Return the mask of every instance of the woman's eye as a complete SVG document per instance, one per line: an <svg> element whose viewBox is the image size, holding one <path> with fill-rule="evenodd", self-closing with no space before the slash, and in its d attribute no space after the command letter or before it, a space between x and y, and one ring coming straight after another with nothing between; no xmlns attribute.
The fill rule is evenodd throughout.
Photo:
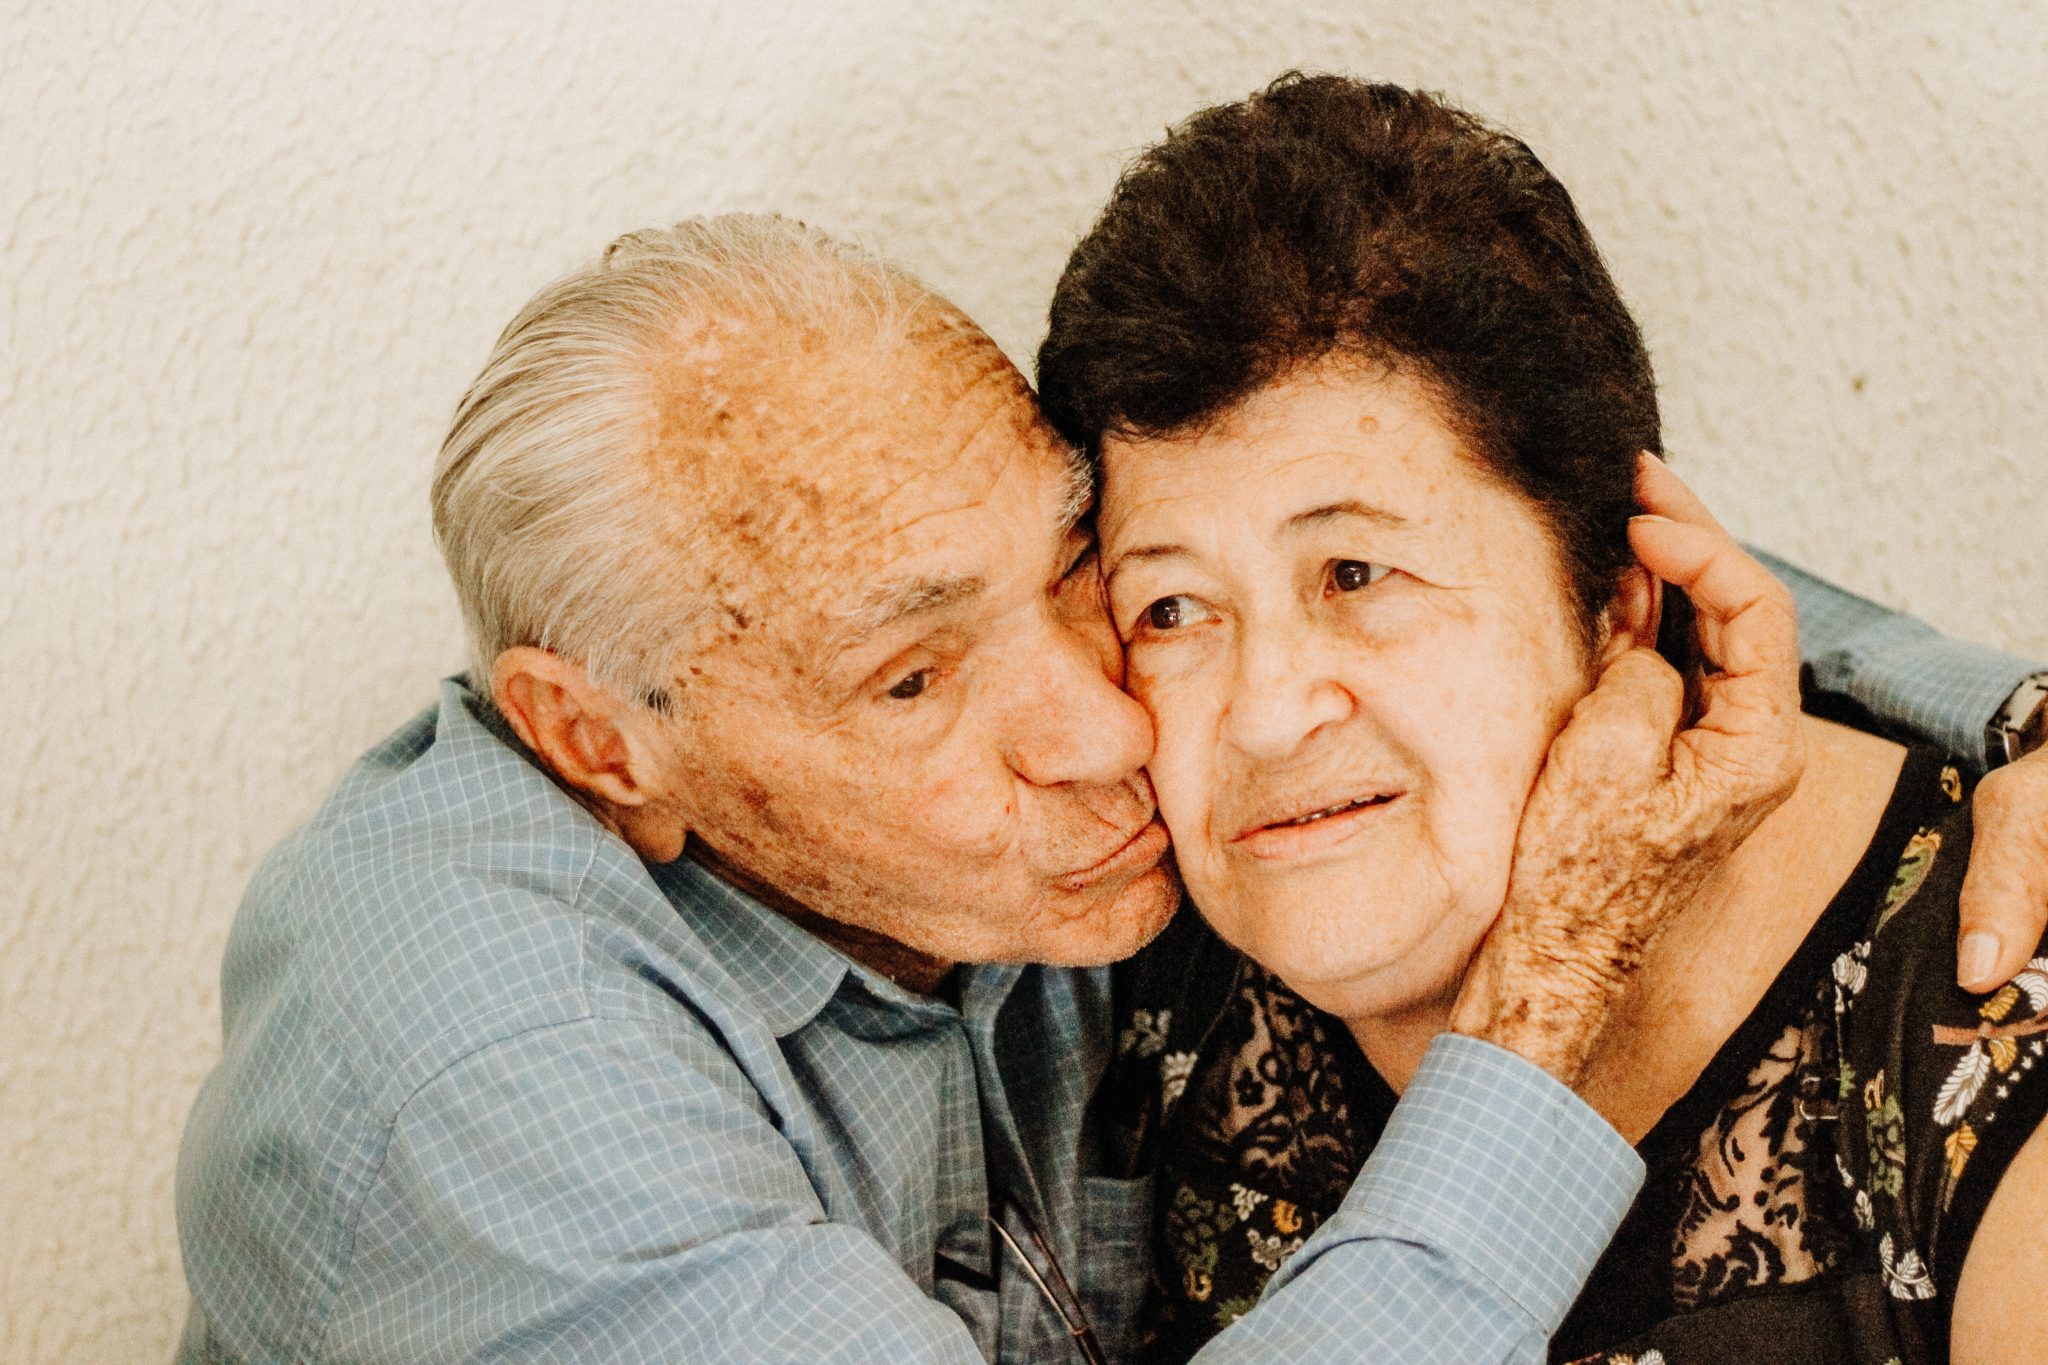
<svg viewBox="0 0 2048 1365"><path fill-rule="evenodd" d="M1189 615L1184 599L1179 597L1168 597L1156 601L1147 608L1145 615L1146 622L1151 628L1161 631L1171 631L1183 626Z"/></svg>
<svg viewBox="0 0 2048 1365"><path fill-rule="evenodd" d="M931 679L932 669L924 668L908 674L888 689L887 696L897 700L910 700L916 698L925 692Z"/></svg>
<svg viewBox="0 0 2048 1365"><path fill-rule="evenodd" d="M1384 566L1356 560L1338 560L1333 563L1330 570L1330 581L1336 591L1348 593L1357 591L1369 586L1383 578L1390 571Z"/></svg>

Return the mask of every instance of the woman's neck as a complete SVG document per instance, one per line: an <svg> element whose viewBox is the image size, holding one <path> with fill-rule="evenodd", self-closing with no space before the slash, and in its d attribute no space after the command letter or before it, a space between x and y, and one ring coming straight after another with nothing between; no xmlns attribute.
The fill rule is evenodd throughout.
<svg viewBox="0 0 2048 1365"><path fill-rule="evenodd" d="M1432 1039L1448 1029L1457 991L1405 1005L1399 1009L1366 1018L1344 1020L1370 1064L1396 1094L1404 1093Z"/></svg>
<svg viewBox="0 0 2048 1365"><path fill-rule="evenodd" d="M1581 1091L1630 1141L1636 1141L1691 1087L1704 1067L1751 1011L1863 857L1896 785L1905 750L1888 741L1809 718L1804 724L1808 748L1807 768L1795 793L1738 849L1648 953L1635 985L1617 1006ZM1432 1038L1447 1027L1456 989L1373 1016L1346 1021L1370 1063L1397 1093L1405 1089Z"/></svg>

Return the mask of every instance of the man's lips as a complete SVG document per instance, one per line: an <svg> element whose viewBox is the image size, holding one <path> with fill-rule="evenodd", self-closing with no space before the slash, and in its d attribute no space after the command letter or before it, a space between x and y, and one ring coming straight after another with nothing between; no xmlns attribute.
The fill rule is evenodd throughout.
<svg viewBox="0 0 2048 1365"><path fill-rule="evenodd" d="M1120 875L1143 872L1157 864L1167 851L1169 841L1165 827L1156 814L1137 833L1103 859L1088 867L1059 878L1056 884L1063 890L1080 891Z"/></svg>
<svg viewBox="0 0 2048 1365"><path fill-rule="evenodd" d="M1289 802L1243 826L1228 842L1239 851L1260 859L1286 859L1320 851L1336 845L1378 820L1384 811L1401 797L1400 792L1370 790Z"/></svg>

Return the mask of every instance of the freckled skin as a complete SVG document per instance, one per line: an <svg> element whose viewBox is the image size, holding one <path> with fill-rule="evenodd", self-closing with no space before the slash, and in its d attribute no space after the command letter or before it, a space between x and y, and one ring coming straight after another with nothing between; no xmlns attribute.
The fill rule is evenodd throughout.
<svg viewBox="0 0 2048 1365"><path fill-rule="evenodd" d="M1113 614L1128 651L1128 685L1153 715L1159 741L1150 771L1189 892L1220 932L1324 1008L1348 1018L1446 1006L1506 894L1517 826L1548 747L1592 681L1592 661L1574 624L1551 537L1531 509L1465 452L1420 385L1401 377L1329 365L1262 392L1226 420L1188 439L1106 442L1102 532ZM1248 829L1332 804L1354 793L1399 793L1343 844L1306 858L1260 858L1240 836ZM1349 500L1396 515L1404 524L1338 516L1286 530L1294 513ZM1346 560L1391 570L1364 588L1339 590L1331 567ZM1149 605L1179 595L1185 609L1178 629L1153 628ZM1182 557L1120 559L1129 549L1164 544L1186 547Z"/></svg>
<svg viewBox="0 0 2048 1365"><path fill-rule="evenodd" d="M1178 889L1155 856L1079 889L1062 881L1115 853L1151 824L1155 808L1141 768L1151 746L1144 712L1118 689L1121 653L1103 614L1095 569L1065 573L1087 540L1058 532L1069 482L1065 452L1041 419L1024 380L985 336L956 314L935 307L908 340L849 355L846 344L735 330L690 340L660 378L650 476L671 504L684 509L715 604L673 670L682 705L664 764L674 815L690 830L686 851L861 959L925 990L955 961L1108 962L1136 950L1170 915ZM876 584L925 575L972 577L986 585L973 599L903 624L840 654L828 648ZM921 679L914 697L890 696L905 679Z"/></svg>

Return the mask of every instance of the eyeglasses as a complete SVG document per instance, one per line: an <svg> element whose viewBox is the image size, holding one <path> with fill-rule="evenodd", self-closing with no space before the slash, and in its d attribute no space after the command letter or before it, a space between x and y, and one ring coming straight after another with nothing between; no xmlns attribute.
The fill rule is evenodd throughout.
<svg viewBox="0 0 2048 1365"><path fill-rule="evenodd" d="M1005 1225L1003 1218L993 1211L986 1215L988 1222L1061 1321L1081 1358L1088 1365L1106 1365L1106 1360L1081 1302L1061 1268L1049 1245L1022 1206L1014 1201L1004 1201L1003 1207L1015 1216L1043 1262L1043 1272Z"/></svg>

